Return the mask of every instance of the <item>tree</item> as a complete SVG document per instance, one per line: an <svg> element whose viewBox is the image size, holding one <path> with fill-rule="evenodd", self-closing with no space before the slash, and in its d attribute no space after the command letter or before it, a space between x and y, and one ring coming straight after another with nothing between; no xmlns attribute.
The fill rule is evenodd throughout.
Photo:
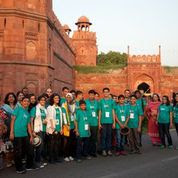
<svg viewBox="0 0 178 178"><path fill-rule="evenodd" d="M127 63L127 55L126 53L122 53L113 51L109 51L108 53L101 52L97 57L97 64L111 64L126 65Z"/></svg>

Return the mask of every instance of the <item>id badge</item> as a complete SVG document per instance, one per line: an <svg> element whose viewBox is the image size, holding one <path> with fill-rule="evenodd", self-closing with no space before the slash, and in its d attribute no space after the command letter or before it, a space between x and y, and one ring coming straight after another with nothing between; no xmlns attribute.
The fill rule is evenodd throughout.
<svg viewBox="0 0 178 178"><path fill-rule="evenodd" d="M63 113L64 124L66 125L67 123L66 115L67 114Z"/></svg>
<svg viewBox="0 0 178 178"><path fill-rule="evenodd" d="M85 129L86 131L89 130L89 125L87 124L85 124Z"/></svg>
<svg viewBox="0 0 178 178"><path fill-rule="evenodd" d="M105 112L105 117L108 118L110 117L110 113L109 112Z"/></svg>
<svg viewBox="0 0 178 178"><path fill-rule="evenodd" d="M74 115L71 115L71 121L74 121Z"/></svg>
<svg viewBox="0 0 178 178"><path fill-rule="evenodd" d="M121 121L124 122L125 122L125 116L121 116Z"/></svg>
<svg viewBox="0 0 178 178"><path fill-rule="evenodd" d="M59 120L56 120L56 125L59 125Z"/></svg>
<svg viewBox="0 0 178 178"><path fill-rule="evenodd" d="M130 119L134 119L134 113L130 113Z"/></svg>
<svg viewBox="0 0 178 178"><path fill-rule="evenodd" d="M92 112L92 117L96 117L96 112Z"/></svg>

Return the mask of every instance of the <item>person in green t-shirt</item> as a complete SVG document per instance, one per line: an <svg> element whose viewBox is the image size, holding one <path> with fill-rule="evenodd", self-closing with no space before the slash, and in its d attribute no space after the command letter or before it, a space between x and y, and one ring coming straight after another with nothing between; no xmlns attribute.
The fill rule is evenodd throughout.
<svg viewBox="0 0 178 178"><path fill-rule="evenodd" d="M42 157L43 155L43 161L47 160L47 145L46 136L47 138L46 131L46 127L47 121L46 117L47 115L47 111L45 107L46 102L46 98L45 95L40 95L38 98L38 105L37 103L36 107L33 107L30 112L32 127L33 129L33 133L34 137L39 136L41 137L42 143L41 145L35 148L35 152L36 152L35 156L35 160L40 167L41 168L42 168L48 163L44 162L42 163L41 155Z"/></svg>
<svg viewBox="0 0 178 178"><path fill-rule="evenodd" d="M29 102L29 98L26 96L24 96L21 101L21 105L20 105L17 107L15 109L12 115L11 123L10 136L10 140L12 140L14 144L14 146L15 160L14 158L16 168L16 172L21 174L25 172L26 171L23 166L22 161L22 156L25 154L27 157L26 169L33 169L33 149L32 145L33 141L33 137L30 120L30 115L28 111Z"/></svg>
<svg viewBox="0 0 178 178"><path fill-rule="evenodd" d="M62 119L63 121L62 115L62 111L60 105L60 96L56 93L55 93L51 95L50 100L50 104L47 109L47 124L46 131L48 135L49 141L49 163L61 162L61 160L59 160L59 149L58 151L61 141L61 136L63 133L63 129L62 131L63 124Z"/></svg>
<svg viewBox="0 0 178 178"><path fill-rule="evenodd" d="M128 108L126 104L125 106L124 100L125 102L125 98L124 95L119 95L118 98L119 103L115 106L115 111L116 133L116 154L117 156L122 155L126 155L126 152L124 150L124 137L125 136L121 135L121 129L122 129L126 128L129 120L128 113Z"/></svg>
<svg viewBox="0 0 178 178"><path fill-rule="evenodd" d="M172 149L173 147L171 135L169 131L169 129L173 127L173 122L172 113L173 109L171 105L170 104L169 97L167 96L163 96L162 99L162 104L159 106L158 111L158 124L159 132L161 140L161 148L165 148L166 146L165 139L165 135L166 135L168 142L168 148Z"/></svg>
<svg viewBox="0 0 178 178"><path fill-rule="evenodd" d="M82 99L79 103L80 107L81 108L76 111L75 129L75 130L77 138L77 145L76 154L77 162L81 162L81 156L83 152L83 156L87 158L87 159L91 159L91 157L89 157L89 152L88 152L90 132L89 117L88 112L86 110L86 102L83 100Z"/></svg>
<svg viewBox="0 0 178 178"><path fill-rule="evenodd" d="M64 148L63 146L64 154L64 161L69 162L74 160L74 158L73 158L75 154L74 152L75 150L75 146L74 146L76 142L76 138L74 130L75 126L74 125L74 121L76 116L75 113L75 102L73 100L73 95L70 93L69 92L66 96L66 102L62 104L63 120L63 126L64 144Z"/></svg>
<svg viewBox="0 0 178 178"><path fill-rule="evenodd" d="M100 100L99 105L99 114L98 125L100 130L101 128L101 143L102 155L104 156L108 156L106 155L112 156L111 147L112 133L112 129L116 128L115 127L115 120L114 105L114 101L109 97L110 93L110 89L108 88L103 88L103 90L104 98Z"/></svg>
<svg viewBox="0 0 178 178"><path fill-rule="evenodd" d="M139 147L139 133L141 132L142 120L141 115L142 117L142 111L140 107L136 104L136 97L135 95L131 95L130 100L130 105L128 105L128 111L129 117L128 126L130 130L128 138L129 139L130 153L136 153L140 154L141 153Z"/></svg>
<svg viewBox="0 0 178 178"><path fill-rule="evenodd" d="M137 97L136 103L138 106L141 112L141 117L143 123L144 117L144 110L145 104L144 106L145 100L146 99L144 99L140 90L136 90L135 93L136 99ZM139 145L141 148L142 144L142 129L141 127L141 132L139 132Z"/></svg>
<svg viewBox="0 0 178 178"><path fill-rule="evenodd" d="M62 106L62 104L66 102L66 96L68 92L69 94L69 88L67 87L63 87L62 90L62 96L60 100L60 106Z"/></svg>
<svg viewBox="0 0 178 178"><path fill-rule="evenodd" d="M82 99L83 101L83 92L78 90L77 92L76 90L76 97L75 101L76 105L76 112L79 108L80 110L80 106L79 103Z"/></svg>
<svg viewBox="0 0 178 178"><path fill-rule="evenodd" d="M90 147L89 150L90 155L94 157L97 157L96 152L96 148L98 133L97 135L98 131L98 120L99 106L98 101L95 100L95 91L93 90L88 91L89 97L86 101L86 105L87 111L89 114L90 130L91 134L89 142Z"/></svg>
<svg viewBox="0 0 178 178"><path fill-rule="evenodd" d="M178 136L178 93L175 93L175 95L173 99L173 118L176 130ZM175 148L178 149L178 147Z"/></svg>

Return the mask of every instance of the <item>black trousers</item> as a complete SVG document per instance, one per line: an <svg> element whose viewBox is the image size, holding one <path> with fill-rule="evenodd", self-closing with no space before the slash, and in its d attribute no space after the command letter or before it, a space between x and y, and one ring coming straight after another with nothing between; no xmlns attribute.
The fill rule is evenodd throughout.
<svg viewBox="0 0 178 178"><path fill-rule="evenodd" d="M60 133L55 134L54 132L54 134L50 134L48 135L49 147L49 161L54 161L58 159L59 155L59 149L61 145L61 137Z"/></svg>
<svg viewBox="0 0 178 178"><path fill-rule="evenodd" d="M177 134L178 136L178 123L175 123L175 126Z"/></svg>
<svg viewBox="0 0 178 178"><path fill-rule="evenodd" d="M171 146L172 144L172 139L169 131L170 125L170 123L158 123L159 133L161 140L162 145L166 146L165 139L165 135L167 137L168 145Z"/></svg>
<svg viewBox="0 0 178 178"><path fill-rule="evenodd" d="M89 139L89 154L92 154L90 155L95 154L96 154L96 150L97 140L98 135L97 137L98 133L98 126L91 126L90 129L91 135Z"/></svg>
<svg viewBox="0 0 178 178"><path fill-rule="evenodd" d="M89 156L88 155L88 150L89 138L87 137L83 138L78 136L77 138L77 142L76 157L77 159L81 159L82 155L85 157Z"/></svg>
<svg viewBox="0 0 178 178"><path fill-rule="evenodd" d="M15 159L14 158L16 170L19 171L23 169L22 159L23 155L24 152L25 154L27 159L26 164L26 168L31 168L33 165L33 156L34 158L33 151L33 146L30 144L29 137L15 137L14 140L13 145L14 143L14 147Z"/></svg>
<svg viewBox="0 0 178 178"><path fill-rule="evenodd" d="M69 149L69 156L76 157L76 148L77 142L76 135L73 128L72 130L71 128L70 133L70 137L69 146L70 144Z"/></svg>

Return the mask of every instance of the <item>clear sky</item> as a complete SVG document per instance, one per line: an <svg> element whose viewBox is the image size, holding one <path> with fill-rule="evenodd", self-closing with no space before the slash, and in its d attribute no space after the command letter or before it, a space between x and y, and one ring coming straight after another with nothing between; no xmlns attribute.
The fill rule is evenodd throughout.
<svg viewBox="0 0 178 178"><path fill-rule="evenodd" d="M127 52L127 46L130 45L130 54L158 54L158 46L161 45L162 47L162 64L167 65L178 66L178 0L53 0L53 7L54 11L62 24L68 24L72 30L76 30L75 23L80 16L84 15L88 17L93 24L91 30L97 32L97 40L99 51L107 52L111 50L123 52Z"/></svg>

